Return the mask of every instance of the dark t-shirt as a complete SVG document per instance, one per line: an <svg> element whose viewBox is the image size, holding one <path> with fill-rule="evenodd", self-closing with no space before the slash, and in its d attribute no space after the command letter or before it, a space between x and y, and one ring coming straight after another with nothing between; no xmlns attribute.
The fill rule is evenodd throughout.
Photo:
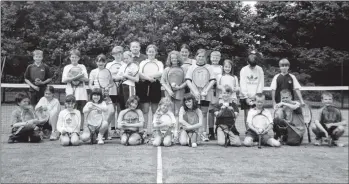
<svg viewBox="0 0 349 184"><path fill-rule="evenodd" d="M234 113L236 112L238 113L239 111L238 106L233 102L231 103L229 103L229 107L232 107L233 109L234 110L227 109L229 108L222 109L222 113L217 116L216 119L216 125L222 124L231 125L235 125L235 118L236 118ZM213 112L218 112L220 111L222 106L223 106L223 103L217 103L219 104L215 105L214 106Z"/></svg>
<svg viewBox="0 0 349 184"><path fill-rule="evenodd" d="M291 92L292 100L294 100L294 85L293 78L288 74L284 75L279 75L276 80L277 85L275 92L275 99L276 103L279 103L281 100L280 93L283 89L287 89Z"/></svg>
<svg viewBox="0 0 349 184"><path fill-rule="evenodd" d="M42 81L44 81L48 79L53 77L53 73L49 71L51 70L49 68L46 64L42 63L38 66L37 65L33 63L28 66L24 74L24 78L28 80L32 83L35 84L35 79L39 79ZM39 85L38 87L42 88L46 87L46 85ZM33 90L32 88L29 89Z"/></svg>

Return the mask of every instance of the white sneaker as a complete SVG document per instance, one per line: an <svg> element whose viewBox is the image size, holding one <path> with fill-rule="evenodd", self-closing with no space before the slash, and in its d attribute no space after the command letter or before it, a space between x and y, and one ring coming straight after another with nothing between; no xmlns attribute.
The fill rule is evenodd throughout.
<svg viewBox="0 0 349 184"><path fill-rule="evenodd" d="M98 141L99 146L100 145L104 144L103 137L103 135L99 134L98 135L97 139Z"/></svg>
<svg viewBox="0 0 349 184"><path fill-rule="evenodd" d="M195 148L197 147L197 143L192 143L192 147Z"/></svg>
<svg viewBox="0 0 349 184"><path fill-rule="evenodd" d="M318 139L320 140L315 140L314 145L316 146L320 146L322 143L322 139Z"/></svg>
<svg viewBox="0 0 349 184"><path fill-rule="evenodd" d="M207 134L204 132L200 135L202 141L207 142L209 141Z"/></svg>

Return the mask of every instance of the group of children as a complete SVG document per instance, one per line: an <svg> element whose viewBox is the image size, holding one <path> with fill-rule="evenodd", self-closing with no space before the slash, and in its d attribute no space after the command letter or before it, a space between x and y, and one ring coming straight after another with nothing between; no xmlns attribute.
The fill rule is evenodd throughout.
<svg viewBox="0 0 349 184"><path fill-rule="evenodd" d="M175 143L196 147L200 141L217 140L219 145L246 146L252 146L258 138L258 134L262 134L262 143L271 146L278 146L287 142L284 130L277 128L288 119L289 114L300 114L300 108L304 103L300 91L300 85L294 75L288 73L290 62L286 59L281 59L279 63L281 73L274 77L271 84L273 104L276 112L274 118L264 106L265 97L263 93L264 83L264 73L262 68L257 64L261 58L255 54L248 55L247 65L240 70L240 82L233 72L234 62L226 58L220 66L221 56L219 51L208 52L204 49L199 49L195 56L195 60L189 58L189 47L184 44L179 51L171 51L168 55L165 69L162 62L156 59L157 49L156 45L149 45L146 49L146 55L140 54L140 42L131 42L129 51L124 51L122 46L113 47L111 54L115 60L108 63L105 55L101 54L96 57L97 68L92 70L89 77L85 66L78 63L81 53L75 49L70 52L70 64L64 67L62 78L62 83L67 83L66 92L65 109L61 111L59 101L53 97L54 90L52 86L47 86L52 77L47 66L42 61L42 51L34 50L34 63L28 66L25 76L25 81L30 87L30 98L24 94L17 94L16 101L18 108L12 113L12 134L8 142L28 141L30 136L37 135L41 130L45 133L37 138L30 138L31 142L38 140L50 132L50 140L60 139L62 145L78 145L82 142L90 141L92 133L86 120L91 110L98 110L103 116L103 120L97 131L97 144L103 144L105 140L111 139L112 133L119 132L122 145L135 145L144 143L151 136L153 146L169 146ZM334 131L329 132L320 127L321 116L318 116L312 128L317 140L316 145L320 144L321 137L333 136L335 145L341 145L336 141L344 132L345 121L342 117L340 122L331 122ZM98 73L105 68L109 69L115 64L120 64L119 72L112 73L112 79L108 86L107 95L101 87L97 79ZM200 67L206 68L209 72L209 82L200 93L193 80L193 72ZM49 114L48 122L42 122L37 118L27 121L20 114L24 111L34 111L39 108L46 110ZM241 141L235 123L238 112L238 101L244 113L246 132L245 140ZM269 118L270 125L262 132L257 131L251 124L252 118L258 114L262 114ZM181 67L184 72L183 81L180 85L168 83L168 72L174 67ZM78 125L68 128L64 123L64 117L70 113L77 114ZM144 66L151 62L157 66L158 71L150 75L142 71ZM135 76L123 71L131 63L136 63L139 67L139 71ZM71 68L76 66L82 69L81 75L71 77L67 74ZM323 93L322 98L324 105L332 105L333 99L331 94ZM82 82L74 89L71 83L77 80ZM89 98L85 84L87 81L91 92ZM267 132L273 128L275 136L271 137ZM294 101L294 90L301 102ZM153 115L148 117L150 107ZM162 94L161 87L165 89L165 95ZM24 128L19 131L17 127L31 127ZM29 108L32 104L36 108Z"/></svg>

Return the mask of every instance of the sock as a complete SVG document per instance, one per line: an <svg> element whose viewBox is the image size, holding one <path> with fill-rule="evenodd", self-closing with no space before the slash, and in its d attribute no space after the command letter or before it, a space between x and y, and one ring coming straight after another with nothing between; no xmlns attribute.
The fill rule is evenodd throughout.
<svg viewBox="0 0 349 184"><path fill-rule="evenodd" d="M209 128L209 133L210 135L214 135L214 128Z"/></svg>

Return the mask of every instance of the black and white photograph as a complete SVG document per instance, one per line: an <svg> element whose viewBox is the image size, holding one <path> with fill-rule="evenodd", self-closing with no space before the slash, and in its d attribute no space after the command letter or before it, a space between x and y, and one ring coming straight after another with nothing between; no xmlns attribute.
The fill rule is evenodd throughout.
<svg viewBox="0 0 349 184"><path fill-rule="evenodd" d="M6 1L1 1L1 39L0 82L1 114L0 157L1 183L239 183L348 183L349 55L349 1L101 1Z"/></svg>

